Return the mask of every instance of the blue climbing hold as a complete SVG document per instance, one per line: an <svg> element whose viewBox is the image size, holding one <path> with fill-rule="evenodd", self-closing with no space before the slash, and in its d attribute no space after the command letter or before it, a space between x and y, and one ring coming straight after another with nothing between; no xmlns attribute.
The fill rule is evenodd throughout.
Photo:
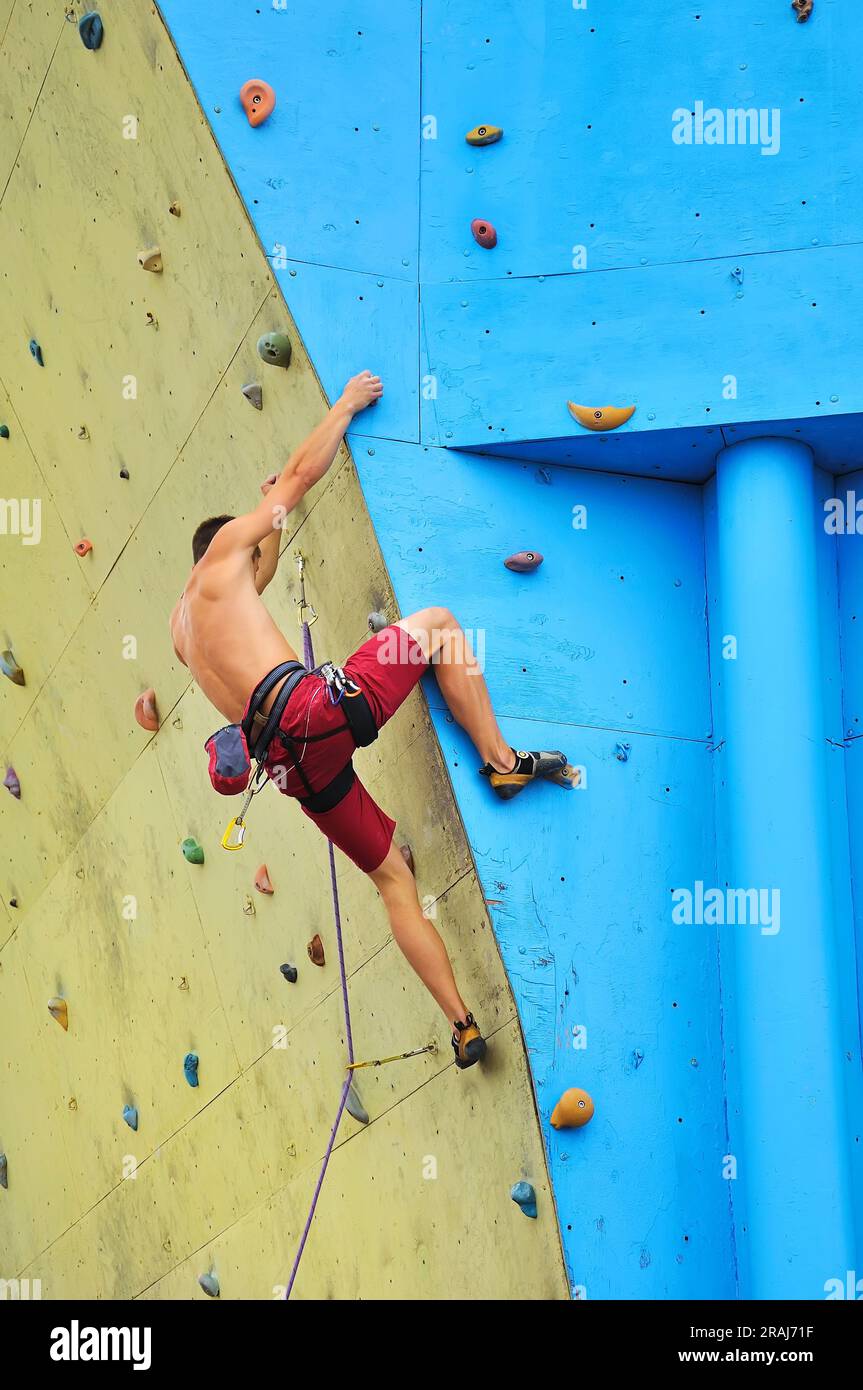
<svg viewBox="0 0 863 1390"><path fill-rule="evenodd" d="M211 1273L207 1273L198 1276L198 1283L203 1290L209 1297L218 1298L220 1295L220 1286L217 1277Z"/></svg>
<svg viewBox="0 0 863 1390"><path fill-rule="evenodd" d="M123 1107L123 1119L133 1131L137 1131L138 1127L138 1110L133 1106L128 1104Z"/></svg>
<svg viewBox="0 0 863 1390"><path fill-rule="evenodd" d="M197 1087L199 1084L198 1074L199 1058L197 1054L190 1052L184 1058L183 1066L185 1078L191 1087Z"/></svg>
<svg viewBox="0 0 863 1390"><path fill-rule="evenodd" d="M8 1190L8 1167L7 1158L4 1153L0 1153L0 1187Z"/></svg>
<svg viewBox="0 0 863 1390"><path fill-rule="evenodd" d="M628 761L631 749L631 745L627 742L617 742L616 747L616 757L618 761L624 762Z"/></svg>
<svg viewBox="0 0 863 1390"><path fill-rule="evenodd" d="M521 1209L526 1216L536 1219L537 1215L536 1195L534 1187L525 1181L520 1181L511 1188L511 1198Z"/></svg>
<svg viewBox="0 0 863 1390"><path fill-rule="evenodd" d="M87 12L80 20L78 27L80 36L85 47L92 51L97 50L101 45L104 32L103 22L98 12Z"/></svg>
<svg viewBox="0 0 863 1390"><path fill-rule="evenodd" d="M44 366L44 362L41 347L36 339L31 339L29 343L29 349L32 356L39 366Z"/></svg>
<svg viewBox="0 0 863 1390"><path fill-rule="evenodd" d="M298 973L297 968L292 964L286 963L280 966L280 970L284 978L290 983L296 983L298 978Z"/></svg>

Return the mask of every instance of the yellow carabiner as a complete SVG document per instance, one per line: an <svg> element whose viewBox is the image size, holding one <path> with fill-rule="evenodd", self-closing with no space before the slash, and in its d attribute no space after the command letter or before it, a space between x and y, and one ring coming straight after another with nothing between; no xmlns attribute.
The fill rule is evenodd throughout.
<svg viewBox="0 0 863 1390"><path fill-rule="evenodd" d="M246 829L245 823L240 815L231 819L222 837L221 844L223 849L231 851L240 850L243 846ZM232 842L232 836L236 831L236 837Z"/></svg>

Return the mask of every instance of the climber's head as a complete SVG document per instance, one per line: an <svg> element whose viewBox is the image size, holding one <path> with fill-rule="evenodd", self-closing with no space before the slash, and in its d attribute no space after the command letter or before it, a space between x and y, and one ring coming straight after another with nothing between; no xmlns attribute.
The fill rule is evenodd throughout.
<svg viewBox="0 0 863 1390"><path fill-rule="evenodd" d="M210 518L204 521L199 525L194 533L192 541L193 558L195 565L199 562L207 550L213 538L222 527L236 518L227 514ZM253 566L256 574L261 556L260 548L256 546L252 554Z"/></svg>

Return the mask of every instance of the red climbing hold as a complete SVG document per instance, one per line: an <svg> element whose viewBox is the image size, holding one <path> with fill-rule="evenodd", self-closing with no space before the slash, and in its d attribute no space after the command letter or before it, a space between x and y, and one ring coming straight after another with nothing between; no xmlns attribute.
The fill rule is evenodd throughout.
<svg viewBox="0 0 863 1390"><path fill-rule="evenodd" d="M249 79L240 90L240 99L251 126L256 127L263 123L273 111L276 103L275 92L269 84L260 79Z"/></svg>
<svg viewBox="0 0 863 1390"><path fill-rule="evenodd" d="M492 224L482 219L474 219L471 224L471 230L474 237L478 244L486 248L492 248L497 245L497 235L496 230Z"/></svg>
<svg viewBox="0 0 863 1390"><path fill-rule="evenodd" d="M84 538L75 544L74 548L75 552L79 557L84 557L93 550L93 544L89 539Z"/></svg>
<svg viewBox="0 0 863 1390"><path fill-rule="evenodd" d="M505 567L514 572L521 573L532 573L543 563L543 556L539 552L521 551L510 556L504 562Z"/></svg>
<svg viewBox="0 0 863 1390"><path fill-rule="evenodd" d="M323 967L325 963L325 957L323 944L319 934L316 934L308 944L307 948L309 957L313 964Z"/></svg>
<svg viewBox="0 0 863 1390"><path fill-rule="evenodd" d="M270 879L266 862L259 867L254 880L255 887L259 893L266 895L273 895L274 888Z"/></svg>
<svg viewBox="0 0 863 1390"><path fill-rule="evenodd" d="M149 688L140 694L135 702L134 717L139 726L148 731L157 731L159 727L159 719L156 702L156 696L154 688Z"/></svg>

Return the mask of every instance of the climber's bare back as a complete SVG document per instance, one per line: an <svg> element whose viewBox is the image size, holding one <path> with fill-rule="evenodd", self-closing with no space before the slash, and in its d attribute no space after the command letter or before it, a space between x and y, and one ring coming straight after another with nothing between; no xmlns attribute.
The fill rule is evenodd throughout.
<svg viewBox="0 0 863 1390"><path fill-rule="evenodd" d="M231 722L239 722L250 694L266 673L282 662L299 659L269 614L256 589L251 547L244 545L233 548L229 544L230 523L222 529L219 547L212 547L193 569L182 595L171 616L170 625L175 652L212 704Z"/></svg>

